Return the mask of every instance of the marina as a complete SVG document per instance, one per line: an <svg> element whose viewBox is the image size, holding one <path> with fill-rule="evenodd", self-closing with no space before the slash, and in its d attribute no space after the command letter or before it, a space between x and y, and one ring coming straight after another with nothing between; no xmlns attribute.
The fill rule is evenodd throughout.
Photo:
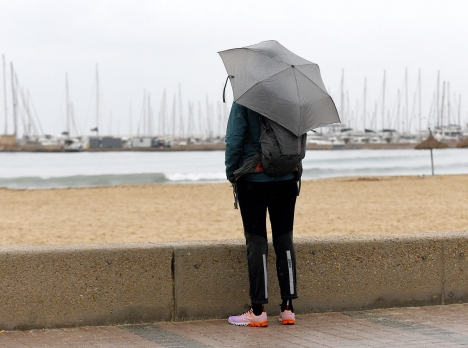
<svg viewBox="0 0 468 348"><path fill-rule="evenodd" d="M87 119L87 127L83 125L83 119L77 115L69 88L68 74L65 74L65 103L61 120L64 130L57 135L43 128L40 115L36 109L29 91L20 82L12 62L8 63L3 55L3 124L0 129L0 151L43 152L120 151L142 151L223 150L225 130L229 114L229 104L213 101L206 96L205 102L183 101L181 84L172 99L172 106L168 101L169 97L165 89L157 106L151 93L145 89L138 115L133 114L130 103L125 127L119 127L121 119L114 120L111 112L104 110L98 64L95 69L94 82L93 110ZM403 83L396 92L389 90L388 77L385 70L378 97L374 100L372 109L366 78L361 96L351 103L345 79L345 71L342 70L340 86L332 96L336 104L341 122L308 131L307 142L309 149L391 149L412 148L427 137L430 129L437 140L447 143L451 147L467 147L468 119L463 117L461 95L450 89L450 81L442 80L439 70L430 104L423 105L421 70L419 70L414 92L411 98L408 68L405 69Z"/></svg>
<svg viewBox="0 0 468 348"><path fill-rule="evenodd" d="M19 139L11 135L0 135L0 152L74 152L89 151L93 152L102 151L197 151L224 150L224 136L219 136L215 138L183 138L148 136L129 136L125 137L113 136L92 136L74 137L45 135L37 138L25 137ZM388 129L377 131L366 129L362 132L351 128L333 126L331 127L321 127L320 132L308 131L307 142L308 149L321 150L346 149L412 149L429 135L429 130L423 131L418 134L400 134L396 130ZM444 127L436 127L433 133L436 139L446 143L452 148L459 148L468 147L468 130L455 125Z"/></svg>

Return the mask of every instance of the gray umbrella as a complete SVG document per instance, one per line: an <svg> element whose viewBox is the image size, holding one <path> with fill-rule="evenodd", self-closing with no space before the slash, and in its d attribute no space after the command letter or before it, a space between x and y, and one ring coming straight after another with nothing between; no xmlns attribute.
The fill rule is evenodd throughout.
<svg viewBox="0 0 468 348"><path fill-rule="evenodd" d="M302 58L289 51L276 41L265 41L254 45L219 52L228 73L234 96L234 101L263 115L280 124L298 136L318 127L340 122L336 106L327 91L323 83L318 65Z"/></svg>

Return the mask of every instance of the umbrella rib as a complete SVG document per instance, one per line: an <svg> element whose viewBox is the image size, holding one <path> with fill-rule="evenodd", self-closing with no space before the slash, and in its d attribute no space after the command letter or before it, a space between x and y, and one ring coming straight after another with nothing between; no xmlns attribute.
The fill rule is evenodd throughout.
<svg viewBox="0 0 468 348"><path fill-rule="evenodd" d="M319 86L311 79L309 77L299 70L296 69L294 69L298 71L305 77L310 81L321 90L327 94L329 93L325 90L324 90Z"/></svg>
<svg viewBox="0 0 468 348"><path fill-rule="evenodd" d="M319 86L306 75L304 73L297 69L293 69L296 71L298 71L305 77L321 90L324 92L331 101L335 107L336 110L336 106L333 100L330 95L329 95L327 91L323 91L323 89ZM317 126L316 128L318 128L318 127L330 124L331 123L325 123L325 124ZM295 75L296 83L296 87L297 85L297 80ZM299 88L298 90L298 96L299 94Z"/></svg>
<svg viewBox="0 0 468 348"><path fill-rule="evenodd" d="M277 72L270 76L263 78L262 81L259 81L257 82L249 88L241 95L235 100L238 100L253 88L257 85L264 80L272 77L279 74L280 73L288 69L290 67L286 67L286 68L278 72Z"/></svg>
<svg viewBox="0 0 468 348"><path fill-rule="evenodd" d="M302 122L302 104L301 95L299 89L296 73L295 71L298 69L293 69L294 76L297 93L299 104L299 129Z"/></svg>
<svg viewBox="0 0 468 348"><path fill-rule="evenodd" d="M282 49L284 56L285 54L285 58L287 56L285 52L286 48L284 46L280 45L281 51ZM288 62L291 66L291 62L289 61Z"/></svg>

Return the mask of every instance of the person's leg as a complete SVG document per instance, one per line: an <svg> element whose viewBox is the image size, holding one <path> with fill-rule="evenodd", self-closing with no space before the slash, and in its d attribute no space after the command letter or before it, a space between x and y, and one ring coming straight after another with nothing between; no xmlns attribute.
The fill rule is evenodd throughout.
<svg viewBox="0 0 468 348"><path fill-rule="evenodd" d="M267 315L263 308L263 304L268 303L267 280L266 265L268 249L266 230L266 211L267 207L263 187L265 183L261 183L246 181L239 181L237 184L239 204L244 228L244 233L246 240L246 249L247 255L250 290L250 295L252 306L251 310L237 316L229 316L228 322L234 325L243 326L264 327L268 325L267 319Z"/></svg>
<svg viewBox="0 0 468 348"><path fill-rule="evenodd" d="M244 181L240 180L238 183L238 195L239 203L244 229L244 233L246 241L246 247L250 288L250 296L253 307L259 308L258 305L262 305L268 303L267 277L267 263L268 250L266 224L266 219L267 201L265 195L265 183L261 182Z"/></svg>
<svg viewBox="0 0 468 348"><path fill-rule="evenodd" d="M287 304L286 300L291 300L297 298L296 277L296 258L293 237L294 213L297 194L296 180L281 181L272 183L270 193L268 196L268 209L272 228L273 242L276 258L277 273L283 305ZM290 306L292 309L292 302Z"/></svg>

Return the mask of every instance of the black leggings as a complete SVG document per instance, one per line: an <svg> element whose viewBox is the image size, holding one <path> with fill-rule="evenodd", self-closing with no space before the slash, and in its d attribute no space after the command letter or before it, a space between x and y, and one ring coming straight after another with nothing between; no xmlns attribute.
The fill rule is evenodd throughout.
<svg viewBox="0 0 468 348"><path fill-rule="evenodd" d="M266 221L267 209L270 217L274 249L276 256L276 263L277 273L282 299L290 299L297 298L296 283L296 262L293 237L294 212L297 193L297 187L295 179L283 181L271 182L256 182L244 180L239 180L237 184L238 196L246 241L251 301L256 304L268 303L268 297L266 267L266 262L268 251Z"/></svg>

